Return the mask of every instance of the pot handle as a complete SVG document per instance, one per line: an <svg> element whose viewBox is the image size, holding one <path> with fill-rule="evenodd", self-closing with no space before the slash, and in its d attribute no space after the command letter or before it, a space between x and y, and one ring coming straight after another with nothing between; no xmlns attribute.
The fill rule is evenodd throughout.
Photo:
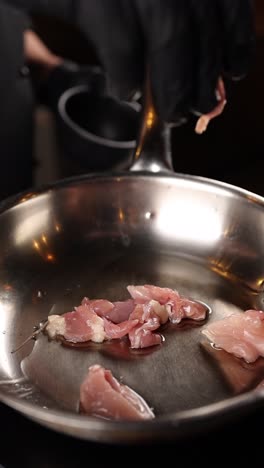
<svg viewBox="0 0 264 468"><path fill-rule="evenodd" d="M130 170L133 171L146 171L155 173L160 172L173 172L172 156L171 151L171 125L162 121L157 114L153 101L149 76L147 77L145 88L143 109L142 112L142 119L138 136L136 148L133 155L133 161Z"/></svg>

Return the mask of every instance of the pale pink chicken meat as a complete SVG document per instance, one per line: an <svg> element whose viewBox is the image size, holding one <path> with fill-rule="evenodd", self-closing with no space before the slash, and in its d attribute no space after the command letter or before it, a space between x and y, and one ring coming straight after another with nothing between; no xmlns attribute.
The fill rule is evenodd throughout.
<svg viewBox="0 0 264 468"><path fill-rule="evenodd" d="M195 131L197 134L201 134L205 132L211 120L221 115L225 107L227 101L226 100L226 95L224 83L222 78L219 78L216 91L217 99L218 99L218 103L214 109L210 112L207 114L202 115L198 120L196 124Z"/></svg>
<svg viewBox="0 0 264 468"><path fill-rule="evenodd" d="M145 284L147 285L127 285L127 289L131 296L134 300L136 304L144 304L150 300L154 300L162 304L166 304L174 294L174 291L168 288L162 288L157 286L151 285Z"/></svg>
<svg viewBox="0 0 264 468"><path fill-rule="evenodd" d="M154 300L150 300L144 304L137 304L134 310L130 316L130 319L137 319L138 323L129 333L129 337L131 348L137 349L149 347L155 345L161 344L162 340L161 335L153 332L159 328L161 324L165 323L168 319L168 314L164 305L160 305L160 303Z"/></svg>
<svg viewBox="0 0 264 468"><path fill-rule="evenodd" d="M104 317L104 319L103 317L104 323L106 339L119 339L123 337L129 333L138 323L138 320L127 320L118 324L114 324L109 320Z"/></svg>
<svg viewBox="0 0 264 468"><path fill-rule="evenodd" d="M264 312L260 310L248 310L243 313L239 313L233 314L221 320L209 324L202 332L215 346L224 350L240 358L243 358L246 362L251 363L257 360L260 356L264 357Z"/></svg>
<svg viewBox="0 0 264 468"><path fill-rule="evenodd" d="M147 420L155 417L153 412L143 398L128 386L120 383L112 374L110 370L105 369L99 365L94 365L89 368L88 373L80 387L80 410L91 416L115 420Z"/></svg>
<svg viewBox="0 0 264 468"><path fill-rule="evenodd" d="M127 335L132 348L143 348L159 344L163 341L161 335L153 332L169 321L174 324L178 324L183 319L203 320L207 313L207 307L201 303L190 300L182 296L176 291L151 285L135 286L130 285L127 288L132 298L125 301L111 302L105 299L90 299L85 297L80 305L73 310L60 316L56 315L49 316L46 331L51 338L62 337L67 341L74 343L82 343L90 341L101 343L106 340L121 339Z"/></svg>
<svg viewBox="0 0 264 468"><path fill-rule="evenodd" d="M168 313L165 305L161 305L158 301L152 299L143 303L139 303L135 304L133 312L130 315L129 319L138 319L142 324L151 318L156 318L159 324L165 324L168 320Z"/></svg>
<svg viewBox="0 0 264 468"><path fill-rule="evenodd" d="M170 321L177 324L183 319L192 319L197 321L204 320L206 316L208 310L207 306L199 302L194 301L187 299L181 298L181 301L176 303L172 302L172 304L168 303L167 305ZM170 309L171 306L171 311Z"/></svg>
<svg viewBox="0 0 264 468"><path fill-rule="evenodd" d="M147 323L144 323L143 325L135 327L129 333L129 335L130 345L132 349L140 349L150 347L156 345L160 345L162 342L162 338L160 334L152 332L153 328L152 329L146 328L151 325Z"/></svg>
<svg viewBox="0 0 264 468"><path fill-rule="evenodd" d="M176 324L180 323L182 319L189 318L196 320L204 320L206 317L208 309L204 304L188 299L182 296L176 291L169 288L163 288L151 285L137 286L129 285L127 288L135 303L142 304L152 300L156 301L160 304L165 306L168 318L172 323Z"/></svg>
<svg viewBox="0 0 264 468"><path fill-rule="evenodd" d="M118 324L129 319L130 314L131 314L135 307L135 302L131 299L129 299L125 301L119 301L113 302L114 307L113 308L107 315L105 315L107 319L112 321L114 323Z"/></svg>
<svg viewBox="0 0 264 468"><path fill-rule="evenodd" d="M81 305L71 312L66 313L61 316L56 316L52 315L48 317L48 324L45 330L52 339L58 335L63 336L66 340L74 343L92 341L99 343L103 342L105 339L104 320L101 318L86 305Z"/></svg>
<svg viewBox="0 0 264 468"><path fill-rule="evenodd" d="M90 306L95 313L101 317L105 317L112 322L117 324L122 322L128 320L129 316L133 310L135 306L134 302L131 298L125 301L121 301L111 302L107 300L103 299L90 300L87 298L83 298L82 304L90 305Z"/></svg>

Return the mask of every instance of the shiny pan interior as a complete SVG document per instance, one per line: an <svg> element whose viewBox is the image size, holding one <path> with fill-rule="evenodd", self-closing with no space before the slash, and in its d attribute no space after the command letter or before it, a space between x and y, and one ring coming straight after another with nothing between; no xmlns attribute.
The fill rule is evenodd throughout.
<svg viewBox="0 0 264 468"><path fill-rule="evenodd" d="M264 372L262 361L248 366L218 350L214 350L203 337L201 330L206 324L183 323L164 333L165 341L161 345L147 350L135 351L124 350L120 344L111 342L82 349L69 348L48 339L43 333L16 352L12 353L50 313L63 313L78 305L84 296L120 300L128 298L126 285L147 283L176 289L184 295L207 303L212 311L207 321L216 320L233 311L243 311L247 308L263 307L264 261L264 200L260 197L226 184L201 178L174 174L130 173L92 175L63 181L37 193L29 193L1 204L0 220L0 399L7 404L39 423L61 432L85 439L106 442L131 442L182 437L213 425L262 404L263 394L253 390ZM156 419L145 422L115 422L91 418L77 413L80 384L89 366L96 363L111 369L114 375L142 395L154 410Z"/></svg>

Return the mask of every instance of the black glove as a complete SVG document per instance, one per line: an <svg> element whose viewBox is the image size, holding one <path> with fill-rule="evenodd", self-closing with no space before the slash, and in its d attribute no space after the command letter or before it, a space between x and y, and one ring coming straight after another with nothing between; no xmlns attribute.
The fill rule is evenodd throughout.
<svg viewBox="0 0 264 468"><path fill-rule="evenodd" d="M85 85L88 91L92 93L103 94L105 91L105 77L101 69L97 66L81 65L68 60L64 60L61 65L57 66L51 71L46 79L35 79L36 90L39 100L53 109L56 110L58 101L64 91L76 86Z"/></svg>
<svg viewBox="0 0 264 468"><path fill-rule="evenodd" d="M218 77L239 78L247 72L254 48L254 20L252 0L116 0L112 2L108 0L79 1L78 14L78 21L81 28L95 45L102 63L112 83L120 96L125 97L142 86L147 62L149 65L155 103L163 119L169 121L177 120L180 115L196 111L203 113L211 111L216 105L216 88Z"/></svg>

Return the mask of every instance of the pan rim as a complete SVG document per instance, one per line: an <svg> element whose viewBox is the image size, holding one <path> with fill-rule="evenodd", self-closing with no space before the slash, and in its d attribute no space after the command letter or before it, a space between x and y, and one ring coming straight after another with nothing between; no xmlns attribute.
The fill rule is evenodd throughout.
<svg viewBox="0 0 264 468"><path fill-rule="evenodd" d="M218 426L227 419L242 415L253 409L263 406L264 394L264 389L258 390L251 390L242 394L226 398L210 404L187 410L176 411L170 415L165 415L159 416L151 420L141 421L116 421L90 417L86 415L84 416L61 409L62 410L45 409L24 400L11 396L0 390L0 401L21 414L45 426L71 435L75 437L103 442L113 442L114 439L118 440L115 435L122 435L120 442L123 443L135 442L134 436L137 435L137 441L146 440L159 440L170 436L174 439L180 437L190 434L192 435L209 427ZM113 438L109 437L109 434L113 434ZM222 422L218 419L224 418ZM73 433L76 429L77 433Z"/></svg>
<svg viewBox="0 0 264 468"><path fill-rule="evenodd" d="M70 187L75 184L79 185L86 182L97 182L98 180L102 181L106 180L120 182L126 179L136 179L139 177L146 179L157 179L161 178L167 181L171 179L204 185L213 188L230 195L235 195L241 197L249 202L260 206L264 208L264 197L254 192L232 184L215 179L201 176L169 171L170 172L128 171L107 171L105 172L94 172L60 179L49 183L43 184L37 187L32 187L26 190L10 196L0 201L0 215L6 211L31 200L46 193L50 193L54 190Z"/></svg>

